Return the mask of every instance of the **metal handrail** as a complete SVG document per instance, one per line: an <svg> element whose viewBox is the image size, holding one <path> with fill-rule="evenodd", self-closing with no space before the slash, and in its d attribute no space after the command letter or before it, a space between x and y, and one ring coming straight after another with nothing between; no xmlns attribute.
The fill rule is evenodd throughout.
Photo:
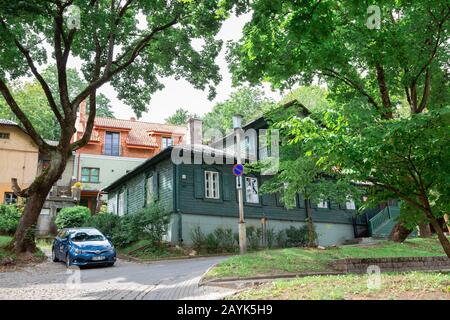
<svg viewBox="0 0 450 320"><path fill-rule="evenodd" d="M391 218L390 213L389 206L387 206L381 211L369 220L369 227L372 234L376 229L382 225Z"/></svg>

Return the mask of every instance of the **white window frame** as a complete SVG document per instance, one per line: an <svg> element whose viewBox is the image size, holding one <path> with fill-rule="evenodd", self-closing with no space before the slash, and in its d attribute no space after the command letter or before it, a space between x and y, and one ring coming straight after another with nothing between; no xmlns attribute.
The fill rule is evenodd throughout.
<svg viewBox="0 0 450 320"><path fill-rule="evenodd" d="M118 214L119 216L123 216L125 212L125 206L124 208L125 202L125 192L120 192L118 198Z"/></svg>
<svg viewBox="0 0 450 320"><path fill-rule="evenodd" d="M259 204L260 202L259 196L259 192L258 179L255 177L250 177L252 176L248 177L245 177L246 202L248 203ZM250 181L254 181L256 188L256 195L253 191L249 183ZM250 193L249 191L250 189Z"/></svg>
<svg viewBox="0 0 450 320"><path fill-rule="evenodd" d="M117 194L115 194L112 198L108 200L108 212L110 213L117 214Z"/></svg>
<svg viewBox="0 0 450 320"><path fill-rule="evenodd" d="M165 149L166 148L174 145L174 138L171 136L162 136L161 139L161 149ZM168 143L164 143L165 140Z"/></svg>
<svg viewBox="0 0 450 320"><path fill-rule="evenodd" d="M206 171L204 172L205 188L205 198L208 199L220 199L220 179L219 172L213 171ZM215 179L212 177L216 177Z"/></svg>
<svg viewBox="0 0 450 320"><path fill-rule="evenodd" d="M356 205L353 199L347 199L346 204L346 209L349 210L356 210Z"/></svg>
<svg viewBox="0 0 450 320"><path fill-rule="evenodd" d="M321 201L317 204L317 208L326 209L328 208L328 201Z"/></svg>
<svg viewBox="0 0 450 320"><path fill-rule="evenodd" d="M154 199L154 195L153 184L154 175L151 175L147 177L146 182L146 206L150 206Z"/></svg>

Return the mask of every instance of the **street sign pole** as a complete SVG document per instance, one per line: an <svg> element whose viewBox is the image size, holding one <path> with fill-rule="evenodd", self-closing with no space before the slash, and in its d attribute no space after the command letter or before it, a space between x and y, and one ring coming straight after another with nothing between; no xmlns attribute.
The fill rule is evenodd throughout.
<svg viewBox="0 0 450 320"><path fill-rule="evenodd" d="M240 174L236 179L240 179L237 184L238 197L239 209L239 224L238 228L239 234L239 240L240 254L246 253L247 246L246 241L246 226L244 218L244 210L242 182L242 177ZM236 142L236 155L237 165L242 165L241 150L241 128L235 128Z"/></svg>

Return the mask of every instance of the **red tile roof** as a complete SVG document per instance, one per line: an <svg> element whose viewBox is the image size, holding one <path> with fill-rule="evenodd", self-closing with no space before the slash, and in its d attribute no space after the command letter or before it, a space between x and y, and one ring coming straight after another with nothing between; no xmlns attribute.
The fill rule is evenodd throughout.
<svg viewBox="0 0 450 320"><path fill-rule="evenodd" d="M155 137L151 136L150 132L169 132L175 135L182 135L186 134L186 126L181 126L165 124L138 121L109 118L97 117L95 119L94 127L101 127L123 129L129 130L126 142L127 144L145 146L158 147ZM98 133L94 128L92 140L98 139Z"/></svg>

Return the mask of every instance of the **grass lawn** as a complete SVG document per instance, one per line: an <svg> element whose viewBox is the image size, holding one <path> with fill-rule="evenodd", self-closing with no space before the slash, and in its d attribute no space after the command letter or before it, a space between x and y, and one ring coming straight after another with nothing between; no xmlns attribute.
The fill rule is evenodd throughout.
<svg viewBox="0 0 450 320"><path fill-rule="evenodd" d="M219 264L207 273L206 279L230 277L242 277L294 273L321 271L330 271L329 264L332 260L347 258L371 258L390 257L433 256L441 256L445 254L437 238L432 238L424 239L416 238L414 239L409 239L403 243L396 243L388 241L382 241L376 245L360 246L347 246L327 248L327 250L302 248L293 248L269 250L265 250L251 253L241 256L234 256Z"/></svg>
<svg viewBox="0 0 450 320"><path fill-rule="evenodd" d="M408 273L399 273L381 274L380 286L375 288L369 288L368 285L369 276L365 275L314 276L307 277L290 280L276 281L243 291L227 298L231 300L264 299L274 299L293 300L302 299L306 300L367 299L405 299L409 300L414 299L450 299L450 275L439 273L410 272Z"/></svg>
<svg viewBox="0 0 450 320"><path fill-rule="evenodd" d="M0 261L9 258L15 263L29 263L42 262L46 257L44 253L38 248L36 252L31 255L25 255L17 257L16 254L6 250L5 247L9 244L12 239L12 237L8 236L0 236Z"/></svg>
<svg viewBox="0 0 450 320"><path fill-rule="evenodd" d="M13 258L11 259L15 260L15 255L5 250L5 246L7 246L11 240L12 238L8 236L0 236L0 260L4 259L8 257Z"/></svg>

